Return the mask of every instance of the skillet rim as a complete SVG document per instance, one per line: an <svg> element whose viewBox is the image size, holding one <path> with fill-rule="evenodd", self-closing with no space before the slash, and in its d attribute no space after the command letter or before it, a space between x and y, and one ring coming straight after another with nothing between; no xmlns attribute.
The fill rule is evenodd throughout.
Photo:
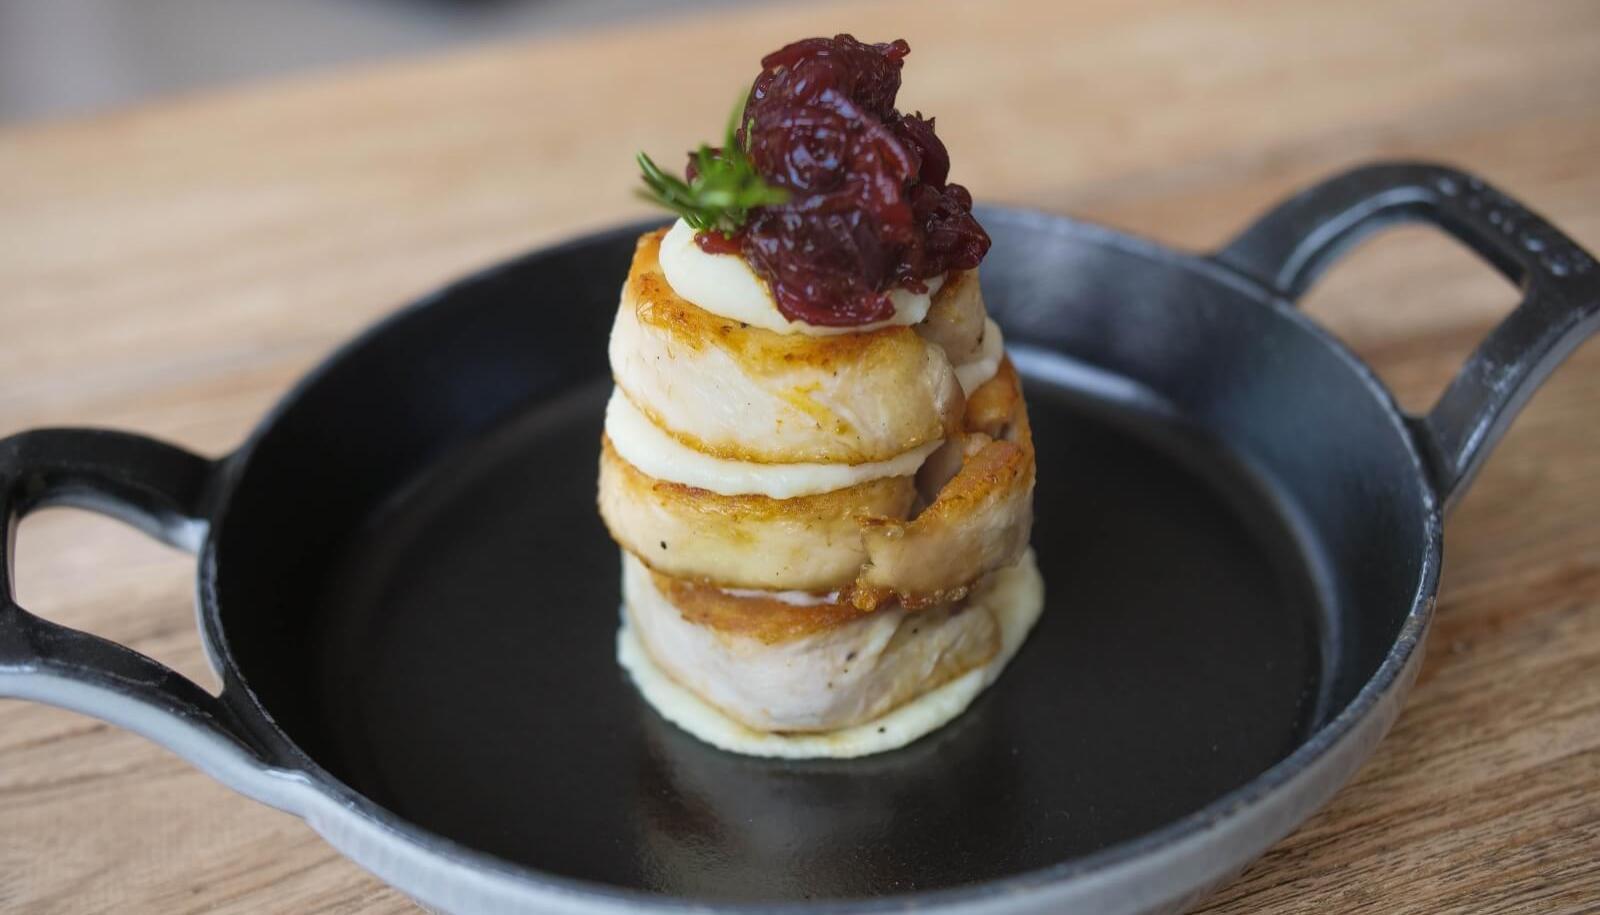
<svg viewBox="0 0 1600 915"><path fill-rule="evenodd" d="M334 776L306 752L283 730L252 688L229 648L220 612L218 543L236 493L264 440L339 364L419 313L452 300L471 288L535 261L558 258L664 226L664 220L643 220L592 231L479 268L407 303L335 347L274 402L237 449L219 460L208 527L199 555L197 606L205 655L224 686L220 697L268 754L264 765L337 803L343 811L432 857L511 882L522 901L587 905L591 911L758 912L773 915L804 915L822 910L857 913L899 912L910 908L955 911L1016 899L1085 886L1089 879L1204 839L1266 803L1300 777L1311 776L1390 696L1403 697L1421 659L1417 650L1425 639L1435 606L1442 558L1442 505L1406 413L1371 368L1340 340L1275 291L1209 256L1176 249L1131 233L1036 209L1004 205L976 206L982 219L1120 251L1168 269L1194 274L1273 310L1327 347L1356 376L1398 435L1422 497L1422 561L1411 605L1383 661L1343 709L1308 735L1283 759L1199 809L1138 836L1082 856L972 884L875 897L804 902L734 903L665 895L546 872L484 852L410 822ZM1307 813L1239 848L1227 847L1217 854L1210 880L1183 883L1149 900L1154 904L1187 898L1231 874L1306 820ZM1313 811L1346 783L1393 722L1384 722L1347 772L1338 773L1321 792L1308 809ZM335 841L335 846L365 868L369 864ZM290 808L307 819L309 811Z"/></svg>

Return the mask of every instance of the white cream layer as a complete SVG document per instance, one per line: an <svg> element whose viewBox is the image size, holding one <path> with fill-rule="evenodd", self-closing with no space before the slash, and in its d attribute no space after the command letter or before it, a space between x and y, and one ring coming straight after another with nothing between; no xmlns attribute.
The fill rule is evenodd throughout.
<svg viewBox="0 0 1600 915"><path fill-rule="evenodd" d="M735 598L763 598L777 601L792 606L803 607L836 603L840 596L838 591L820 593L798 590L786 590L778 591L738 588L720 588L721 592Z"/></svg>
<svg viewBox="0 0 1600 915"><path fill-rule="evenodd" d="M882 478L913 475L943 440L931 442L886 460L859 464L829 464L807 463L769 464L723 459L690 448L656 426L620 390L615 388L606 409L605 432L619 456L648 476L726 495L758 494L779 500L834 491Z"/></svg>
<svg viewBox="0 0 1600 915"><path fill-rule="evenodd" d="M894 317L867 325L846 327L827 327L789 320L779 311L768 284L753 271L742 257L732 254L709 254L693 241L697 232L680 218L671 228L660 244L659 262L666 280L680 297L709 312L728 319L781 333L796 333L819 336L863 332L886 326L917 324L927 316L933 296L943 283L943 276L926 279L927 291L920 294L898 287L889 293L895 309Z"/></svg>

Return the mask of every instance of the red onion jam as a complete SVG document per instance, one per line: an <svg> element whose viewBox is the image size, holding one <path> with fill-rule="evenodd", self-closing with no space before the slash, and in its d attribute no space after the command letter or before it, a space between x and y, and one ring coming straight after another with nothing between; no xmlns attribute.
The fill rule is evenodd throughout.
<svg viewBox="0 0 1600 915"><path fill-rule="evenodd" d="M711 232L699 235L700 247L715 254L737 250L771 287L780 312L788 319L826 326L859 326L893 317L894 307L887 293L896 286L924 292L924 280L955 270L975 268L989 250L990 239L971 213L971 196L962 185L947 183L950 159L931 118L897 112L894 106L909 45L904 40L868 45L845 34L796 42L766 56L750 93L739 135L762 178L791 192L788 203L757 208L732 240Z"/></svg>

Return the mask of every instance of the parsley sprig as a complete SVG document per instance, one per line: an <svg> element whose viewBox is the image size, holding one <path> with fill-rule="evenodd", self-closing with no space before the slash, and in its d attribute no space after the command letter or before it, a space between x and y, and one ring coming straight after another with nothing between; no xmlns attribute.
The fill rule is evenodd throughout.
<svg viewBox="0 0 1600 915"><path fill-rule="evenodd" d="M677 213L696 231L717 231L729 238L742 226L753 208L787 202L789 195L785 189L768 184L756 170L746 150L738 141L738 128L743 117L744 106L742 99L734 110L728 122L722 147L716 150L704 143L693 153L695 177L687 181L664 171L643 151L636 155L645 187L638 190L639 197Z"/></svg>

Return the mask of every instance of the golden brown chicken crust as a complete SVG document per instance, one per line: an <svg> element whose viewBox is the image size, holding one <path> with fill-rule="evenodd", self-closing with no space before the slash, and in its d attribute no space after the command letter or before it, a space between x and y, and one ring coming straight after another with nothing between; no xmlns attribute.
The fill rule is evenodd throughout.
<svg viewBox="0 0 1600 915"><path fill-rule="evenodd" d="M981 433L993 439L1013 438L1011 424L1020 422L1025 427L1017 432L1016 440L1032 451L1031 430L1026 428L1027 415L1019 380L1009 359L1003 359L995 377L973 391L967 402L962 428L965 433Z"/></svg>
<svg viewBox="0 0 1600 915"><path fill-rule="evenodd" d="M1035 458L1020 381L1010 361L1004 359L995 377L977 389L969 401L964 431L947 445L953 451L949 479L937 481L928 506L914 513L917 495L911 477L889 478L821 495L782 500L753 495L727 496L651 478L619 457L607 441L602 447L600 511L615 539L657 573L679 583L718 592L722 588L840 592L839 602L864 613L894 603L916 610L958 602L981 577L1018 560L1031 532ZM770 598L735 598L724 594L716 615L704 614L698 620L727 629L742 607L761 617ZM811 626L839 625L849 615L810 611L789 607L773 631L791 631L799 618Z"/></svg>
<svg viewBox="0 0 1600 915"><path fill-rule="evenodd" d="M861 618L862 612L847 599L835 593L822 602L797 605L762 595L730 594L718 587L675 578L656 572L651 572L656 588L690 622L724 633L752 638L766 644L777 644L828 630Z"/></svg>
<svg viewBox="0 0 1600 915"><path fill-rule="evenodd" d="M663 229L641 237L624 289L614 336L613 375L631 401L656 425L692 449L721 458L756 463L863 463L884 460L958 432L964 407L962 392L944 350L905 325L864 332L821 336L779 333L714 315L677 295L660 270L659 252ZM743 422L729 422L723 414L699 424L671 400L672 392L686 390L703 399L708 391L749 401ZM659 384L642 383L617 367L618 358L637 360L631 367L639 376L658 376Z"/></svg>
<svg viewBox="0 0 1600 915"><path fill-rule="evenodd" d="M694 585L685 586L651 573L630 556L625 560L623 588L630 622L642 648L662 671L724 714L755 730L800 733L834 730L881 717L897 707L993 660L1003 649L1005 636L998 608L980 603L957 605L913 614L893 609L865 615L842 601L815 608L794 608L769 599L735 597Z"/></svg>
<svg viewBox="0 0 1600 915"><path fill-rule="evenodd" d="M919 335L942 348L952 363L958 365L977 357L984 341L987 315L980 289L977 270L973 269L952 273L935 295L925 319L913 327Z"/></svg>
<svg viewBox="0 0 1600 915"><path fill-rule="evenodd" d="M632 466L603 438L600 465L599 510L614 539L653 570L724 587L775 590L835 590L851 583L868 557L860 533L862 517L908 517L917 496L912 477L889 477L830 492L781 500L759 495L725 495L652 477Z"/></svg>
<svg viewBox="0 0 1600 915"><path fill-rule="evenodd" d="M1026 548L1032 525L1032 498L1036 473L1034 448L1019 379L1009 359L1004 359L996 376L972 394L963 438L950 446L963 448L963 459L955 475L938 490L930 505L909 520L891 517L868 519L862 531L869 558L853 586L852 600L860 608L868 611L891 599L912 610L960 600L981 576L1017 561Z"/></svg>

